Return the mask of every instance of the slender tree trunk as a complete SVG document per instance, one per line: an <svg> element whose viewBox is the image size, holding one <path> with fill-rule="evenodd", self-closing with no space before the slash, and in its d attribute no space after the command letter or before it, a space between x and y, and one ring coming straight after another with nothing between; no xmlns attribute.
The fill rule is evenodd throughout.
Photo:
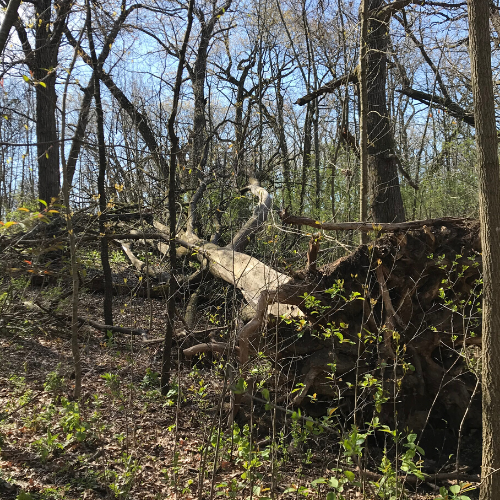
<svg viewBox="0 0 500 500"><path fill-rule="evenodd" d="M281 84L282 84L282 75L280 71L277 77L276 84L277 112L277 117L278 139L281 156L281 161L283 170L284 184L284 193L283 197L285 206L290 206L292 201L291 172L288 148L285 132L284 114L283 111L284 102Z"/></svg>
<svg viewBox="0 0 500 500"><path fill-rule="evenodd" d="M74 174L76 170L76 166L80 153L89 119L92 97L94 94L94 82L95 78L93 74L87 87L83 91L84 95L82 101L78 120L67 163L68 175L68 182L70 186L73 180Z"/></svg>
<svg viewBox="0 0 500 500"><path fill-rule="evenodd" d="M312 122L314 110L314 103L311 102L307 104L306 114L304 122L304 136L302 156L302 169L301 188L300 195L299 212L303 213L305 204L306 190L309 169L311 161L312 139Z"/></svg>
<svg viewBox="0 0 500 500"><path fill-rule="evenodd" d="M94 87L94 98L96 106L99 159L98 187L99 201L99 230L102 235L106 232L105 223L105 213L107 206L107 200L105 186L107 160L106 155L104 131L104 119L100 89L100 83L101 67L98 62L93 41L90 5L87 1L87 30L93 70L95 75L93 89ZM101 261L103 269L104 279L104 321L106 325L113 326L113 297L112 274L109 262L108 238L101 238Z"/></svg>
<svg viewBox="0 0 500 500"><path fill-rule="evenodd" d="M170 273L168 297L167 302L167 309L168 319L164 342L162 359L161 380L161 391L162 395L167 395L170 384L170 375L172 342L174 331L175 297L176 280L174 275L176 260L176 251L174 242L176 235L176 218L175 177L178 153L179 149L179 139L176 133L175 128L179 100L186 53L192 25L193 21L193 14L194 0L190 0L187 15L187 25L182 46L180 51L173 96L172 109L168 122L168 131L171 147L168 183L169 187L168 199L169 217L169 237L170 241L169 250Z"/></svg>
<svg viewBox="0 0 500 500"><path fill-rule="evenodd" d="M67 229L69 240L71 265L72 285L72 297L71 344L75 374L75 382L73 394L74 398L78 400L81 396L82 376L82 366L78 335L79 325L78 315L79 307L79 283L76 238L73 228L72 212L70 202L71 183L68 173L68 167L64 153L64 143L66 124L66 110L67 92L69 83L76 60L79 52L75 49L68 73L66 78L63 95L61 118L61 158L63 178L62 192L65 208ZM80 31L79 44L83 37L88 19Z"/></svg>
<svg viewBox="0 0 500 500"><path fill-rule="evenodd" d="M131 102L120 88L116 85L111 76L102 70L102 64L106 58L101 59L102 53L98 61L101 68L100 75L100 79L106 86L110 92L115 98L123 110L129 115L131 119L136 125L144 141L148 147L159 170L165 177L168 177L168 164L156 139L156 137L146 115L141 113L135 105ZM93 67L91 58L80 46L68 30L66 36L70 44L74 47L78 47L80 51L79 53L82 58L91 68ZM75 145L75 149L71 149L70 159L75 158L75 166L79 146ZM75 135L80 133L80 124L79 122Z"/></svg>
<svg viewBox="0 0 500 500"><path fill-rule="evenodd" d="M240 77L237 79L230 74L230 69L227 70L227 77L236 87L235 118L234 122L235 140L233 149L234 153L233 163L232 163L238 186L242 185L242 183L245 177L243 169L245 154L245 144L250 118L251 105L249 105L246 117L244 118L244 109L245 99L249 96L245 88L245 83L251 69L255 64L255 59L253 53L249 59L248 63L243 67ZM229 42L227 39L227 50L228 58L230 58L230 53Z"/></svg>
<svg viewBox="0 0 500 500"><path fill-rule="evenodd" d="M14 24L18 14L17 14L19 6L20 6L21 0L10 0L2 23L0 29L0 56L4 49L10 30Z"/></svg>
<svg viewBox="0 0 500 500"><path fill-rule="evenodd" d="M204 94L209 44L216 24L231 5L232 0L227 0L223 6L215 11L207 22L205 16L200 8L195 11L201 26L200 42L199 43L195 62L192 68L189 65L190 75L194 99L193 136L191 160L193 169L199 169L203 170L205 161L206 122L205 113L206 99Z"/></svg>
<svg viewBox="0 0 500 500"><path fill-rule="evenodd" d="M500 362L500 309L497 303L500 292L500 171L498 157L498 143L496 126L491 65L491 54L489 20L489 2L485 0L468 1L470 54L478 162L480 214L483 269L482 380L483 446L480 500L495 500L500 490Z"/></svg>
<svg viewBox="0 0 500 500"><path fill-rule="evenodd" d="M359 122L360 138L360 221L367 221L367 211L368 165L367 148L368 144L367 123L367 112L368 108L367 95L367 64L366 57L367 53L366 46L368 31L367 14L368 0L362 0L360 7L360 23L361 27L360 42L360 58L359 65L360 69L359 80L359 88L360 110ZM367 235L361 231L361 243L367 243Z"/></svg>
<svg viewBox="0 0 500 500"><path fill-rule="evenodd" d="M321 218L321 207L322 203L321 190L322 184L320 168L320 151L319 128L319 121L320 117L319 108L319 104L317 100L315 102L315 110L313 118L314 142L314 160L315 182L316 186L315 201L316 215Z"/></svg>
<svg viewBox="0 0 500 500"><path fill-rule="evenodd" d="M387 52L389 48L388 21L379 19L371 14L384 4L384 0L369 0L369 5L367 33L367 88L368 110L367 122L368 142L368 158L369 194L373 216L375 222L400 222L405 220L405 214L400 189L396 162L394 156L394 137L388 114L386 94L387 66Z"/></svg>
<svg viewBox="0 0 500 500"><path fill-rule="evenodd" d="M83 97L77 124L74 134L67 165L68 171L68 181L71 186L76 167L76 164L79 156L89 119L90 109L92 98L94 94L94 85L95 75L93 72L87 87L83 89L84 96ZM111 52L111 49L124 23L129 15L134 11L140 8L141 4L134 4L121 12L120 16L116 19L103 44L101 53L96 61L101 68ZM65 33L70 43L74 47L80 47L80 43L75 41L69 29L65 29ZM89 65L93 66L90 58L83 57ZM162 172L162 163L159 160L158 165ZM166 166L163 170L166 173Z"/></svg>

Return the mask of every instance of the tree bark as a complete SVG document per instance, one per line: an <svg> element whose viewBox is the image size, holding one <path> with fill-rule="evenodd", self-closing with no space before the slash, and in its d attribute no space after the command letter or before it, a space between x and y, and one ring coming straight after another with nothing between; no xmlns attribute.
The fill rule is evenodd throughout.
<svg viewBox="0 0 500 500"><path fill-rule="evenodd" d="M176 259L176 252L174 242L176 234L175 178L178 154L179 150L179 139L175 131L175 125L177 116L179 100L186 54L193 21L194 0L190 0L187 15L187 24L182 46L179 52L179 58L176 76L172 106L172 110L168 122L168 132L171 146L170 151L170 161L168 175L168 183L169 189L168 198L169 220L169 259L170 267L169 290L167 302L167 312L168 316L167 325L163 347L161 375L161 381L160 385L162 395L166 395L170 387L170 376L172 343L174 332L175 298L176 280L174 274Z"/></svg>
<svg viewBox="0 0 500 500"><path fill-rule="evenodd" d="M314 103L307 103L306 114L304 121L304 136L302 148L302 165L301 186L299 202L299 212L302 213L304 209L305 202L307 181L310 169L311 157L312 136L311 132L312 121L312 117L314 110Z"/></svg>
<svg viewBox="0 0 500 500"><path fill-rule="evenodd" d="M216 24L222 16L231 6L232 0L226 0L225 4L220 8L215 10L207 23L204 13L200 8L195 9L195 13L201 25L201 30L200 39L195 62L193 67L187 65L188 70L190 75L194 99L193 133L192 156L192 167L194 172L197 169L203 169L205 160L204 154L206 137L206 124L205 113L206 99L204 93L207 64L208 51L211 38Z"/></svg>
<svg viewBox="0 0 500 500"><path fill-rule="evenodd" d="M398 162L394 152L394 137L388 113L386 94L387 66L387 54L389 47L389 37L388 33L390 17L394 12L408 4L409 0L397 1L385 6L383 0L370 0L368 6L367 35L366 39L367 51L367 89L368 111L367 120L368 142L368 190L374 222L401 222L405 220L405 214L400 189L398 174ZM322 95L331 92L336 88L349 83L359 83L359 66L355 71L334 80L297 100L296 104L303 105L308 103Z"/></svg>
<svg viewBox="0 0 500 500"><path fill-rule="evenodd" d="M394 140L392 128L389 119L386 98L387 60L387 53L389 48L388 19L374 12L383 6L383 0L370 0L367 27L367 90L368 112L367 116L368 152L369 195L374 222L401 222L405 220L405 214L400 189L396 163L394 159Z"/></svg>
<svg viewBox="0 0 500 500"><path fill-rule="evenodd" d="M35 48L30 69L36 85L36 125L38 168L39 198L49 203L59 195L60 184L59 167L59 140L56 121L56 70L58 63L58 54L62 31L60 24L65 23L70 4L66 1L57 7L58 14L56 22L52 22L51 15L53 6L51 0L40 0L35 2L36 30Z"/></svg>
<svg viewBox="0 0 500 500"><path fill-rule="evenodd" d="M87 28L89 47L94 75L94 82L93 86L96 109L99 158L99 168L97 181L99 198L99 230L102 235L106 232L105 221L105 214L107 206L107 200L105 186L107 160L106 155L104 131L104 117L101 99L100 86L100 80L102 65L98 63L93 40L90 4L87 1ZM113 293L112 274L109 259L109 253L108 240L102 237L100 244L101 250L101 261L103 270L105 286L103 307L104 311L104 320L106 325L113 325Z"/></svg>
<svg viewBox="0 0 500 500"><path fill-rule="evenodd" d="M500 490L500 442L498 438L500 434L500 366L500 309L496 303L500 294L500 209L498 203L500 196L500 173L491 65L491 54L489 20L489 2L485 0L476 0L468 3L470 52L472 84L473 90L480 193L479 194L483 268L483 299L482 310L483 316L482 339L483 343L482 356L482 394L483 430L482 481L480 493L480 500L493 500Z"/></svg>
<svg viewBox="0 0 500 500"><path fill-rule="evenodd" d="M290 206L292 199L291 174L290 162L287 141L285 131L285 126L283 110L284 106L282 86L282 78L281 69L277 77L276 86L277 112L277 122L275 127L273 127L277 136L281 155L281 160L283 171L284 184L283 195L285 206Z"/></svg>
<svg viewBox="0 0 500 500"><path fill-rule="evenodd" d="M89 118L91 101L94 93L93 89L95 76L93 72L87 87L82 90L84 94L81 106L77 124L68 159L68 182L71 186L76 167L76 164L78 159ZM122 11L120 15L114 23L112 28L104 41L101 52L97 60L98 64L102 67L107 58L124 22L125 22L130 13L140 8L142 4L135 4ZM67 27L64 32L73 47L81 47L76 41Z"/></svg>
<svg viewBox="0 0 500 500"><path fill-rule="evenodd" d="M10 30L14 24L17 17L17 13L21 0L10 0L8 4L7 10L3 21L0 30L0 56L4 49Z"/></svg>
<svg viewBox="0 0 500 500"><path fill-rule="evenodd" d="M360 52L359 65L360 69L359 82L359 95L360 105L359 122L360 140L359 144L360 162L360 221L366 221L368 213L367 211L368 171L367 155L368 137L366 124L368 103L367 100L367 72L366 61L367 52L366 48L367 32L368 27L367 20L368 0L362 0L360 7L360 25L361 29L360 40ZM367 239L366 234L361 232L361 243L366 243Z"/></svg>

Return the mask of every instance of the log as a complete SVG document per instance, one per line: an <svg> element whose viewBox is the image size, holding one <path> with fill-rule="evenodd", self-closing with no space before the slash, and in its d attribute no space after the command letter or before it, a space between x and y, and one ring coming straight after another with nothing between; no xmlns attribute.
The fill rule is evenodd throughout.
<svg viewBox="0 0 500 500"><path fill-rule="evenodd" d="M305 340L302 362L298 357L295 368L282 367L281 373L290 373L290 379L305 384L292 403L297 406L304 405L308 391L325 400L342 393L344 401L355 396L347 388L355 386L368 372L383 380L385 394L396 394L394 401L389 397L387 411L382 411L381 420L390 425L397 425L389 419L397 404L401 431L407 424L410 428L418 422L411 415L426 414L423 425L435 418L434 425L446 420L452 428L458 430L463 418L465 427L478 427L477 412L468 412L471 392L467 385L466 367L458 350L467 345L480 345L481 339L470 332L481 332L481 318L474 308L480 308L481 280L481 261L478 223L467 219L442 219L431 221L401 225L368 245L362 245L350 254L311 273L287 280L278 293L271 290L261 292L256 313L251 322L239 333L240 345L239 362L246 367L251 365L251 338L264 327L265 319L263 305L278 298L281 303L295 303L305 315L307 331L315 332L314 342ZM306 307L303 298L307 293L321 308L317 310ZM369 408L373 401L369 389L363 389L367 401L357 406ZM447 351L455 361L446 366L446 357L440 360L437 351ZM270 355L278 350L269 337L266 347ZM278 357L290 358L290 354L278 352ZM445 414L433 417L437 407ZM337 368L332 377L332 365Z"/></svg>
<svg viewBox="0 0 500 500"><path fill-rule="evenodd" d="M240 350L238 346L232 347L226 343L212 342L210 343L202 343L183 350L183 355L188 359L198 354L211 352L209 353L217 352L223 354L228 354L233 352L239 356Z"/></svg>
<svg viewBox="0 0 500 500"><path fill-rule="evenodd" d="M375 231L378 232L387 232L401 230L421 229L425 226L437 226L449 223L453 223L460 224L468 221L472 223L473 219L445 217L447 218L421 220L397 223L380 223L358 222L347 222L341 223L321 222L309 217L290 215L285 208L278 213L283 223L286 224L301 226L303 225L325 230L330 231L346 231L357 230L367 232Z"/></svg>

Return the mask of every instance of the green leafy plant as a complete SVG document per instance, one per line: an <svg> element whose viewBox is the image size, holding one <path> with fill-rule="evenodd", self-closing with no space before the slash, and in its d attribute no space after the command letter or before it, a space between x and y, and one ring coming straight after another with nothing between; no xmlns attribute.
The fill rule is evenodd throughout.
<svg viewBox="0 0 500 500"><path fill-rule="evenodd" d="M159 373L154 371L149 368L146 369L146 374L145 374L141 383L142 388L147 389L158 389L160 386L160 377Z"/></svg>
<svg viewBox="0 0 500 500"><path fill-rule="evenodd" d="M62 400L63 407L61 411L62 416L59 422L64 433L66 433L66 441L71 441L75 439L79 442L83 442L89 438L91 426L89 422L84 421L81 417L80 409L77 402L70 402L66 400Z"/></svg>
<svg viewBox="0 0 500 500"><path fill-rule="evenodd" d="M62 449L63 445L58 442L59 434L53 434L47 429L47 435L33 442L33 445L40 455L41 459L43 463L47 462L50 455L57 449Z"/></svg>
<svg viewBox="0 0 500 500"><path fill-rule="evenodd" d="M124 452L121 456L117 464L120 470L120 473L114 470L108 469L105 474L108 483L108 487L112 495L117 499L126 499L128 496L133 486L134 481L137 474L141 469L137 459L134 459L133 456Z"/></svg>
<svg viewBox="0 0 500 500"><path fill-rule="evenodd" d="M22 491L16 496L16 500L34 500L34 498L31 494L27 492Z"/></svg>
<svg viewBox="0 0 500 500"><path fill-rule="evenodd" d="M100 376L104 379L105 383L111 394L114 399L123 399L123 395L120 389L121 385L120 379L117 374L107 373Z"/></svg>
<svg viewBox="0 0 500 500"><path fill-rule="evenodd" d="M441 495L434 500L471 500L469 496L462 494L475 489L476 488L469 483L460 484L451 485L448 489L443 486L439 489Z"/></svg>
<svg viewBox="0 0 500 500"><path fill-rule="evenodd" d="M46 375L46 379L44 385L44 389L45 391L54 393L55 395L59 395L62 391L64 387L65 379L61 372L61 363L59 363L54 371L50 372Z"/></svg>

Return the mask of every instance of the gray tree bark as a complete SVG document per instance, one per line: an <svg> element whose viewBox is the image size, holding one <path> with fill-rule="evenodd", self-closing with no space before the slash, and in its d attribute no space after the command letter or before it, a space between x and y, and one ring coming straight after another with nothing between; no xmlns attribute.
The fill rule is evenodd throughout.
<svg viewBox="0 0 500 500"><path fill-rule="evenodd" d="M362 0L360 7L360 14L359 14L361 30L360 38L359 79L359 96L360 104L359 123L360 143L359 147L360 157L360 221L367 221L368 164L367 162L368 158L367 154L368 138L366 125L368 104L367 99L367 73L366 60L367 52L366 48L367 32L367 14L368 0ZM367 243L367 235L361 231L361 243Z"/></svg>
<svg viewBox="0 0 500 500"><path fill-rule="evenodd" d="M17 17L17 13L21 0L10 0L8 4L7 10L3 21L0 28L0 54L3 52L10 30L14 24Z"/></svg>
<svg viewBox="0 0 500 500"><path fill-rule="evenodd" d="M56 118L56 71L58 64L58 51L68 15L72 4L69 0L64 0L53 6L51 0L38 0L35 4L35 13L37 21L35 25L35 48L33 49L23 24L18 18L15 22L16 30L22 45L26 60L36 91L36 122L39 194L40 199L50 203L51 199L59 197L59 139ZM54 9L56 14L53 20L52 15Z"/></svg>
<svg viewBox="0 0 500 500"><path fill-rule="evenodd" d="M476 135L478 170L480 191L479 195L483 269L483 281L482 374L483 447L480 500L494 500L500 489L500 418L500 362L500 309L496 303L500 294L500 207L498 203L500 196L500 170L498 158L498 143L495 116L495 105L493 92L489 19L489 2L485 0L468 1L470 53Z"/></svg>
<svg viewBox="0 0 500 500"><path fill-rule="evenodd" d="M204 12L199 8L195 8L194 12L201 25L200 39L195 62L193 66L186 65L191 81L194 98L194 103L192 157L192 167L194 172L197 169L203 169L205 161L206 121L205 114L206 99L204 94L209 44L216 24L222 16L231 6L232 0L228 0L219 8L215 8L215 2L212 15L207 22Z"/></svg>
<svg viewBox="0 0 500 500"><path fill-rule="evenodd" d="M401 195L396 161L394 155L394 137L388 114L386 94L387 66L387 54L389 47L388 23L390 18L377 12L384 4L384 0L371 0L368 4L369 9L367 27L367 92L368 112L367 116L368 150L367 164L369 177L368 182L369 196L374 222L401 222L405 220L405 214Z"/></svg>

